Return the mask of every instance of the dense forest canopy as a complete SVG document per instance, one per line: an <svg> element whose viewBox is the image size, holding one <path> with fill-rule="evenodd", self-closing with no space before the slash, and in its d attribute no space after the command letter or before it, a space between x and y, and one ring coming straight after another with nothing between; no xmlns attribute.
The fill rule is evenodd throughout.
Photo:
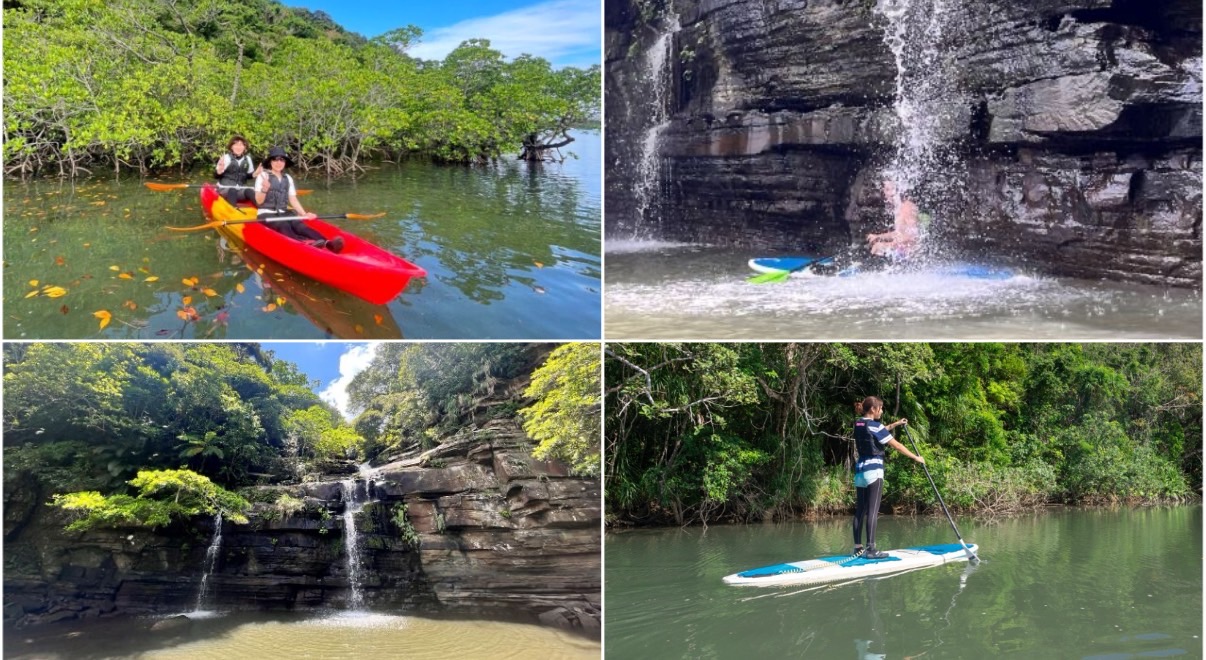
<svg viewBox="0 0 1206 660"><path fill-rule="evenodd" d="M607 345L605 364L606 499L610 518L650 523L774 519L815 512L844 511L854 502L851 481L853 403L873 394L885 400L885 421L904 417L948 504L965 511L1002 512L1052 502L1156 501L1196 497L1202 486L1202 353L1200 344L735 344L625 343ZM925 475L910 461L888 459L884 502L889 508L922 509L937 505Z"/></svg>
<svg viewBox="0 0 1206 660"><path fill-rule="evenodd" d="M333 174L355 169L363 160L420 154L447 161L468 162L565 142L569 128L598 120L601 89L600 67L554 69L546 59L523 55L508 61L485 40L468 40L441 61L422 61L406 53L422 37L419 28L404 25L370 40L342 29L323 13L285 7L272 0L15 0L4 2L4 165L9 175L48 173L76 176L96 168L147 170L213 164L233 132L246 136L257 158L274 145L283 146L302 167L320 167Z"/></svg>
<svg viewBox="0 0 1206 660"><path fill-rule="evenodd" d="M439 446L469 425L503 417L532 422L556 438L544 457L567 459L583 473L598 473L599 344L542 345L506 343L382 344L373 365L354 381L353 402L364 409L354 425L314 393L313 384L294 365L253 343L7 343L4 347L3 432L6 492L29 488L78 516L77 530L97 524L166 525L172 518L217 513L238 521L258 485L319 481L333 465L345 473L350 463ZM584 415L595 417L594 434L581 441L581 431L591 427ZM525 385L533 379L540 385L525 395Z"/></svg>

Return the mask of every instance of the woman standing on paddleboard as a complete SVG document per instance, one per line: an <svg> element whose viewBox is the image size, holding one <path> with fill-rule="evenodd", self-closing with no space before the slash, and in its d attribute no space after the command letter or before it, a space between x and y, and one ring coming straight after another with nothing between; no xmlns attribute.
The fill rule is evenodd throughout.
<svg viewBox="0 0 1206 660"><path fill-rule="evenodd" d="M870 559L886 558L888 554L876 550L875 533L884 480L884 447L889 446L923 465L925 459L908 450L892 436L891 429L908 423L904 418L885 426L879 420L883 412L883 401L871 395L855 405L855 411L859 418L855 421L854 436L858 459L854 467L854 482L856 489L856 508L853 527L855 545L853 555ZM864 518L868 545L862 546Z"/></svg>
<svg viewBox="0 0 1206 660"><path fill-rule="evenodd" d="M293 164L281 147L272 147L263 166L268 165L255 181L255 200L258 207L258 217L263 222L274 217L288 216L290 206L299 217L307 215L297 197L297 191L292 177L284 171L285 167ZM329 242L325 240L324 236L307 225L301 219L275 222L264 222L267 226L284 235L299 241L309 243L317 247L325 247L336 253L341 251L344 243L342 237L336 237Z"/></svg>

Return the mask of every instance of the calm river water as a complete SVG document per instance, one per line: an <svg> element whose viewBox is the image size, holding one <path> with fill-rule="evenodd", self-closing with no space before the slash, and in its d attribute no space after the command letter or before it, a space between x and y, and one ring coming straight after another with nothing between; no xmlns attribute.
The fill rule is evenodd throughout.
<svg viewBox="0 0 1206 660"><path fill-rule="evenodd" d="M949 565L824 589L733 587L722 584L722 576L749 568L849 551L851 533L847 518L813 523L735 526L612 533L605 540L606 598L605 650L608 658L850 658L856 660L891 658L1034 658L1112 660L1152 657L1202 658L1202 506L1113 510L1058 510L997 521L969 518L957 520L965 539L980 545L981 563ZM881 549L952 542L954 537L945 519L882 516L877 530Z"/></svg>
<svg viewBox="0 0 1206 660"><path fill-rule="evenodd" d="M151 192L136 178L98 178L71 183L48 178L31 183L8 181L4 187L4 261L3 302L5 339L182 338L240 339L345 338L598 339L601 291L601 137L599 131L577 132L577 141L565 149L580 157L533 168L510 159L487 167L436 166L421 161L376 166L355 180L298 177L298 187L315 190L303 198L304 207L321 215L384 212L386 217L371 221L340 221L345 228L425 268L429 274L387 305L372 305L269 263L266 272L256 273L239 256L222 248L216 232L174 233L163 228L204 223L197 191ZM204 182L205 174L198 172L185 178L159 177L158 182ZM97 312L107 312L111 318L103 329Z"/></svg>

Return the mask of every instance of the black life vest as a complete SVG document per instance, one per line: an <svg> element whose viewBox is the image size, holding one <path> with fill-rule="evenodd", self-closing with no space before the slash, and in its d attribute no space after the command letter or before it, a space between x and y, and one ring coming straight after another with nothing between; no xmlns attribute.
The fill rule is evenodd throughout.
<svg viewBox="0 0 1206 660"><path fill-rule="evenodd" d="M863 417L855 421L854 437L859 458L861 460L874 457L883 457L885 454L883 447L868 427L868 425L882 425L881 421Z"/></svg>
<svg viewBox="0 0 1206 660"><path fill-rule="evenodd" d="M232 153L227 152L228 164L222 174L218 176L218 181L220 185L232 186L239 186L244 184L247 179L251 177L254 167L253 162L249 155L245 153L242 157L237 157Z"/></svg>
<svg viewBox="0 0 1206 660"><path fill-rule="evenodd" d="M259 205L260 211L283 212L287 210L289 201L289 191L293 183L290 174L283 173L279 179L270 172L265 172L268 182L268 189L263 203Z"/></svg>

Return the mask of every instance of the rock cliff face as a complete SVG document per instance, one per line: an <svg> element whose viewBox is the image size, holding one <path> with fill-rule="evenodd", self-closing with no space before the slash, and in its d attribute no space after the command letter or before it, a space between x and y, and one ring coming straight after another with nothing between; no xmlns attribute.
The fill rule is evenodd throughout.
<svg viewBox="0 0 1206 660"><path fill-rule="evenodd" d="M360 586L367 609L395 612L452 612L499 618L526 618L599 635L601 579L600 493L597 480L570 477L565 465L532 460L523 431L512 419L497 419L464 430L434 451L405 457L354 479L355 526L359 534ZM68 520L29 491L9 490L5 492L5 621L19 626L60 620L114 615L175 613L195 609L207 549L213 536L212 521L178 524L152 533L145 530L97 530L75 534L61 531ZM283 490L306 505L291 514L270 503L257 504L248 525L224 524L214 572L209 578L203 609L278 609L347 608L350 592L343 513L349 503L339 480L265 488L262 494Z"/></svg>
<svg viewBox="0 0 1206 660"><path fill-rule="evenodd" d="M952 250L978 255L999 254L1049 273L1201 287L1201 3L1187 0L1142 3L1132 0L1037 0L1033 2L910 0L840 0L609 0L606 4L607 229L610 235L639 233L717 244L833 249L890 223L878 182L900 136L898 67L884 37L892 7L927 3L947 27L923 64L905 61L905 71L936 67L959 97L920 99L922 111L943 117L935 136L959 172L937 172L919 201L935 211L935 230ZM672 32L665 70L653 73L644 54ZM642 181L640 168L625 166L644 157L655 142L656 176ZM655 83L669 85L665 109L649 103ZM656 204L637 204L641 189L653 190ZM905 39L926 39L905 29Z"/></svg>

